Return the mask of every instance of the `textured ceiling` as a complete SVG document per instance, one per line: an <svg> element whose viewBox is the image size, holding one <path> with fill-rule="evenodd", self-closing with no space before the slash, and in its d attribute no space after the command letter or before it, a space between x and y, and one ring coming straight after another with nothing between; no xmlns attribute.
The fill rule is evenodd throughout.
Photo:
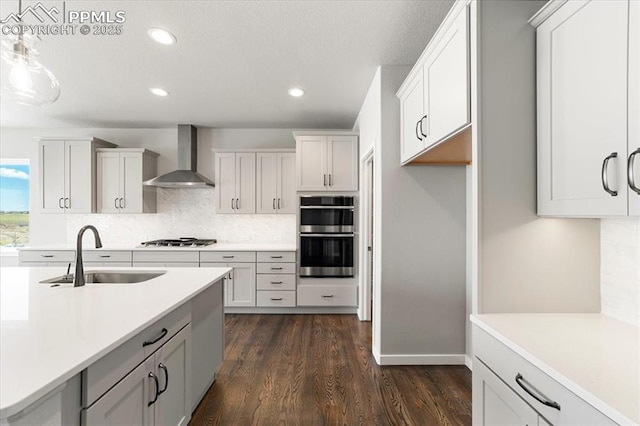
<svg viewBox="0 0 640 426"><path fill-rule="evenodd" d="M122 35L50 35L42 37L40 60L59 78L63 93L57 103L46 107L24 107L3 98L0 105L0 125L7 127L172 127L179 123L192 123L198 126L274 128L350 128L354 122L377 66L383 64L414 64L452 4L453 0L393 1L66 1L44 1L44 5L73 10L123 10L126 14ZM178 43L172 46L159 45L147 37L149 27L164 27L176 35ZM17 10L17 1L1 0L0 17ZM304 87L308 95L298 99L289 97L286 90L292 86ZM172 96L161 98L150 95L148 88L157 86L168 89ZM23 8L37 2L24 0Z"/></svg>

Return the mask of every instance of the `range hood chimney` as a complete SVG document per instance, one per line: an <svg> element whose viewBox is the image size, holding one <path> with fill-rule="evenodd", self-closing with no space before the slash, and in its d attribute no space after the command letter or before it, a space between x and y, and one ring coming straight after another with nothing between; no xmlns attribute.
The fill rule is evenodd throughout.
<svg viewBox="0 0 640 426"><path fill-rule="evenodd" d="M209 186L213 187L214 183L210 180L197 172L197 129L191 125L178 125L178 150L177 154L178 160L178 170L173 171L143 182L143 185L148 186L167 188L200 188Z"/></svg>

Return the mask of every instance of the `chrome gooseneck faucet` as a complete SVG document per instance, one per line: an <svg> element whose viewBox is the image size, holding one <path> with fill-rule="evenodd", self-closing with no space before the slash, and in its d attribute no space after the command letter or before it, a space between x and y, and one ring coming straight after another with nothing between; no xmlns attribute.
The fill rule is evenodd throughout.
<svg viewBox="0 0 640 426"><path fill-rule="evenodd" d="M74 280L74 287L84 286L85 282L82 253L82 239L83 235L86 230L90 230L93 232L95 239L95 248L101 248L102 246L101 240L97 230L94 226L90 225L86 225L79 230L77 238L76 256L76 260Z"/></svg>

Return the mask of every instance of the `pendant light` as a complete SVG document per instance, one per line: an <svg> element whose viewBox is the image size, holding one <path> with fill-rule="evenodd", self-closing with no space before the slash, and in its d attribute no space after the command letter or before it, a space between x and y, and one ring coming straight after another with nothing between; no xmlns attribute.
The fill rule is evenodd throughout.
<svg viewBox="0 0 640 426"><path fill-rule="evenodd" d="M18 36L8 37L2 41L1 52L1 64L2 94L21 104L39 106L53 103L60 97L60 86L58 81L52 73L36 59L38 53L35 46L39 39L28 34L23 34L22 19L21 17L19 22L20 30ZM22 0L19 0L19 12L18 16L22 17Z"/></svg>

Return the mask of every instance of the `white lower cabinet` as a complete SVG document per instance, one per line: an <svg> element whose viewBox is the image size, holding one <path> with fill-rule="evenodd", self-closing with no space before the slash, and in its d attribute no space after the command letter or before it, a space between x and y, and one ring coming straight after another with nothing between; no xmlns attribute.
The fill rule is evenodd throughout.
<svg viewBox="0 0 640 426"><path fill-rule="evenodd" d="M200 267L230 267L234 269L224 279L225 307L252 307L256 306L256 266L255 262L239 263L211 262L201 262ZM216 256L221 256L223 253L217 253ZM255 253L253 253L253 259L255 259Z"/></svg>
<svg viewBox="0 0 640 426"><path fill-rule="evenodd" d="M615 422L591 405L482 329L474 325L473 334L474 361L473 366L473 424L477 426L514 425L546 425L615 426Z"/></svg>
<svg viewBox="0 0 640 426"><path fill-rule="evenodd" d="M297 286L297 302L298 306L337 306L346 307L357 306L357 285L306 284L302 284Z"/></svg>
<svg viewBox="0 0 640 426"><path fill-rule="evenodd" d="M257 255L257 307L296 307L296 274L295 252L259 252Z"/></svg>
<svg viewBox="0 0 640 426"><path fill-rule="evenodd" d="M83 413L83 424L88 425L167 425L186 425L190 419L191 410L190 391L190 364L191 360L190 345L190 325L187 325L154 353L146 359L88 408Z"/></svg>

